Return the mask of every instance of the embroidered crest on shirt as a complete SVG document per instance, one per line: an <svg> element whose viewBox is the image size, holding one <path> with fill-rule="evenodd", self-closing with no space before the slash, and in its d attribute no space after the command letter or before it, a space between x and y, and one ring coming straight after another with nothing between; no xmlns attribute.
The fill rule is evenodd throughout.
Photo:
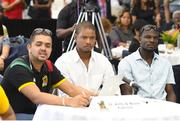
<svg viewBox="0 0 180 121"><path fill-rule="evenodd" d="M42 87L43 87L47 86L48 82L48 78L46 74L45 76L42 77L42 82L43 80Z"/></svg>

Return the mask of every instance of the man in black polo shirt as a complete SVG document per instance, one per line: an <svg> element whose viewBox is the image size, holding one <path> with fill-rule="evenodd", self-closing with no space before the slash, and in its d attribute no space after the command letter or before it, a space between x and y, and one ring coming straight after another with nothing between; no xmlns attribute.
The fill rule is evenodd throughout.
<svg viewBox="0 0 180 121"><path fill-rule="evenodd" d="M55 66L49 61L47 61L51 53L52 49L52 40L51 35L52 35L51 31L47 29L37 28L32 33L30 38L30 42L27 47L28 49L28 55L24 56L13 61L8 67L4 74L4 79L3 77L2 85L13 108L16 114L21 113L30 114L34 114L37 106L37 104L63 105L77 107L87 106L90 101L89 97L94 94L93 93L80 87L76 87L64 78ZM71 98L64 98L49 94L52 88L56 88L56 87L60 89L64 92L71 96ZM31 119L26 117L22 119Z"/></svg>

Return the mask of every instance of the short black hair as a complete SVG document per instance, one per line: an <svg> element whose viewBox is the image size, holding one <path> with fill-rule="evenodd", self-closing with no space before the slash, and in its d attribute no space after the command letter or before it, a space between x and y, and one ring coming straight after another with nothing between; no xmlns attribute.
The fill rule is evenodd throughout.
<svg viewBox="0 0 180 121"><path fill-rule="evenodd" d="M34 29L34 30L31 35L30 38L30 42L28 43L32 43L33 42L36 35L43 35L52 37L52 33L49 29L41 28L38 28Z"/></svg>
<svg viewBox="0 0 180 121"><path fill-rule="evenodd" d="M91 22L87 21L82 21L84 22L79 23L76 28L76 34L79 34L81 32L82 28L88 28L94 30L96 33L96 28Z"/></svg>
<svg viewBox="0 0 180 121"><path fill-rule="evenodd" d="M133 23L132 28L135 35L135 30L139 31L143 28L142 27L148 24L145 20L141 19L138 19Z"/></svg>
<svg viewBox="0 0 180 121"><path fill-rule="evenodd" d="M159 35L159 31L156 25L153 25L149 24L144 26L143 26L140 31L140 36L142 36L145 31L149 31L152 30L156 32L158 32Z"/></svg>

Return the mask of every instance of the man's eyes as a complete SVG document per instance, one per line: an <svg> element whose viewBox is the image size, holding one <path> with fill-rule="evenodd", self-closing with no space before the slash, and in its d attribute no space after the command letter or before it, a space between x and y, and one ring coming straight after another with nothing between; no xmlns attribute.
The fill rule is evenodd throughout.
<svg viewBox="0 0 180 121"><path fill-rule="evenodd" d="M43 45L41 44L43 43L37 43L34 45L39 46Z"/></svg>
<svg viewBox="0 0 180 121"><path fill-rule="evenodd" d="M85 39L91 39L91 40L96 38L94 37L89 37L83 36L80 38Z"/></svg>
<svg viewBox="0 0 180 121"><path fill-rule="evenodd" d="M42 46L44 44L42 43L37 43L34 45L38 46ZM45 44L46 47L49 48L51 47L51 44Z"/></svg>

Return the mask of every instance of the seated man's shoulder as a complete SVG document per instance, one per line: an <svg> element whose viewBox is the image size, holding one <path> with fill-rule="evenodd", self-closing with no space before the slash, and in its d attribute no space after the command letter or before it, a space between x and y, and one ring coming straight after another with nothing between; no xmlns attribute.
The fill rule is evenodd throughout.
<svg viewBox="0 0 180 121"><path fill-rule="evenodd" d="M163 64L167 65L171 65L172 64L168 61L169 60L165 58L158 55L157 56L158 58L160 63Z"/></svg>
<svg viewBox="0 0 180 121"><path fill-rule="evenodd" d="M63 58L70 57L77 55L73 49L72 51L65 52L59 57Z"/></svg>
<svg viewBox="0 0 180 121"><path fill-rule="evenodd" d="M66 61L72 61L73 58L74 60L74 55L75 55L73 51L69 51L64 53L55 61L57 62L64 61L68 62Z"/></svg>
<svg viewBox="0 0 180 121"><path fill-rule="evenodd" d="M136 51L132 53L123 58L122 60L127 60L134 61L134 59L138 58L138 53Z"/></svg>
<svg viewBox="0 0 180 121"><path fill-rule="evenodd" d="M104 55L101 53L95 52L94 50L94 54L95 58L103 60L101 59L105 60L108 60L108 58Z"/></svg>

